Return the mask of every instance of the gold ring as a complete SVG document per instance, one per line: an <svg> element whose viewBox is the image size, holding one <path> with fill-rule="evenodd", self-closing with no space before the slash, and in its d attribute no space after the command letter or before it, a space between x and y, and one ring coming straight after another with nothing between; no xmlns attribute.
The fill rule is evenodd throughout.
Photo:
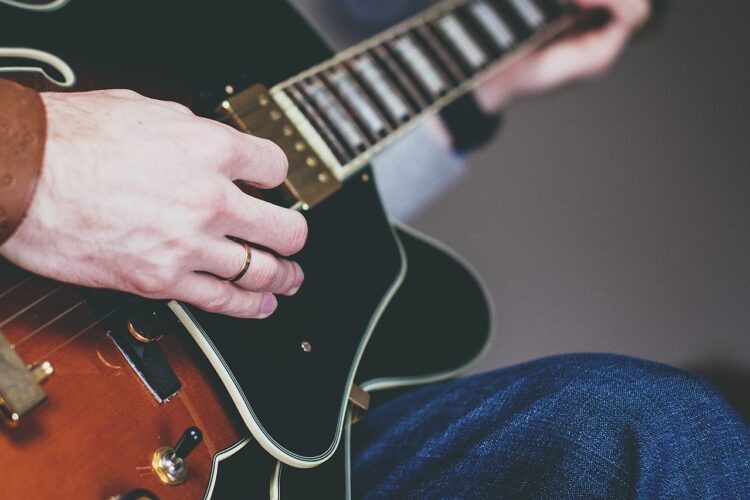
<svg viewBox="0 0 750 500"><path fill-rule="evenodd" d="M251 260L251 246L247 243L243 241L237 241L237 243L241 244L245 250L245 260L242 267L239 272L230 278L226 278L226 282L235 283L241 279L247 272L250 266Z"/></svg>

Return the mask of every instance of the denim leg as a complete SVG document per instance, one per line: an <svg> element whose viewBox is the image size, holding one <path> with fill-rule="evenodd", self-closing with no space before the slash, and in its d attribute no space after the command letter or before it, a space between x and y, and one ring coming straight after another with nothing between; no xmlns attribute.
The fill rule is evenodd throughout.
<svg viewBox="0 0 750 500"><path fill-rule="evenodd" d="M690 498L750 499L750 429L707 381L668 366L615 355L580 354L548 358L505 369L414 390L378 406L353 428L353 491L355 498Z"/></svg>

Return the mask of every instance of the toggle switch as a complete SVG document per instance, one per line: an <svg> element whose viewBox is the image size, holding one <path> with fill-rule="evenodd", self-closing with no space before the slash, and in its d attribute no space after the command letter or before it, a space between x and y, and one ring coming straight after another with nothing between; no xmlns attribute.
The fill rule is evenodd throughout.
<svg viewBox="0 0 750 500"><path fill-rule="evenodd" d="M183 434L177 444L174 448L164 447L158 449L152 456L152 468L162 482L171 485L177 485L183 483L187 477L188 471L186 457L202 442L202 432L196 427L190 427Z"/></svg>

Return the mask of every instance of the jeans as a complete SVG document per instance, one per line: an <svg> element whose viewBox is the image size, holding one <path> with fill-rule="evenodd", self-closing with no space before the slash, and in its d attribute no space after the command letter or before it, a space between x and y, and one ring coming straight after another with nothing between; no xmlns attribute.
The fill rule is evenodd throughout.
<svg viewBox="0 0 750 500"><path fill-rule="evenodd" d="M546 358L510 368L413 390L377 406L353 428L353 498L556 498L689 498L750 499L750 428L706 381L680 370L655 363L613 355L578 354Z"/></svg>

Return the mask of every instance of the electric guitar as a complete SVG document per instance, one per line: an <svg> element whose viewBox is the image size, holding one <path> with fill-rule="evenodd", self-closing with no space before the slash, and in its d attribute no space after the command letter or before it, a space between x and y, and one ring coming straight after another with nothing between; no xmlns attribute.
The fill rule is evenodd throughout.
<svg viewBox="0 0 750 500"><path fill-rule="evenodd" d="M151 301L111 291L85 289L33 276L4 261L0 265L0 407L8 425L0 426L0 482L4 498L137 498L314 497L348 497L348 430L382 391L455 377L483 352L489 339L491 312L485 292L470 269L448 249L386 218L369 162L376 153L423 118L463 95L492 69L509 63L574 26L581 16L564 0L449 0L377 36L336 55L285 2L125 1L77 0L22 10L23 2L0 2L0 69L41 88L131 88L152 97L182 101L201 114L278 143L289 157L289 175L282 188L257 195L304 213L311 237L297 259L306 271L306 284L295 298L281 298L278 313L262 322L209 314L184 303Z"/></svg>

